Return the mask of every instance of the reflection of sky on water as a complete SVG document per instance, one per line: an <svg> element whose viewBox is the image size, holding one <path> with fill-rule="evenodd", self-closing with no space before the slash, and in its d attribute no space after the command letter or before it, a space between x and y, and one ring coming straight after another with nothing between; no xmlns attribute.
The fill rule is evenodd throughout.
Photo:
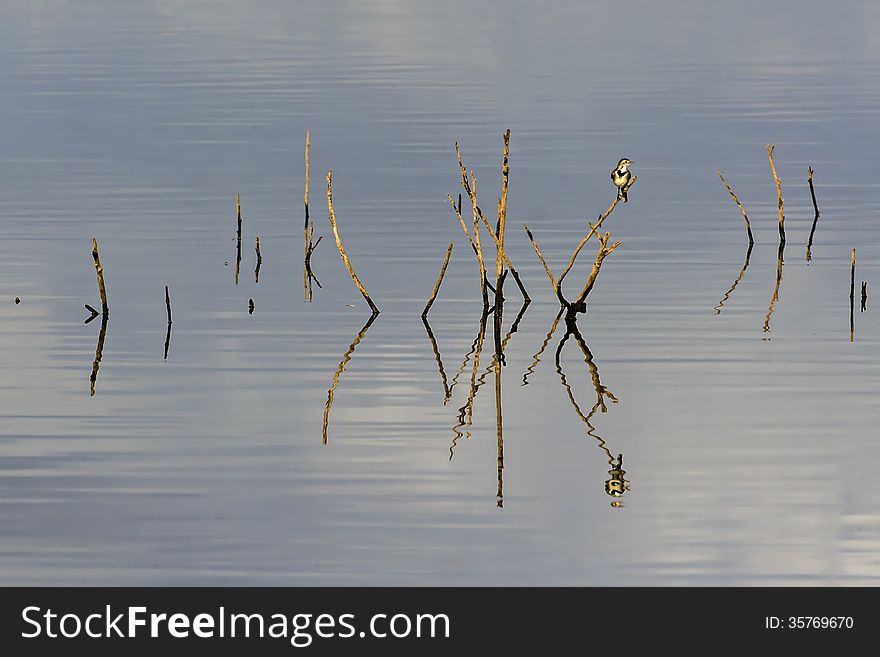
<svg viewBox="0 0 880 657"><path fill-rule="evenodd" d="M6 256L0 260L0 488L5 520L0 575L5 582L404 583L877 583L880 530L876 459L878 321L870 299L880 253L875 224L880 202L875 180L879 10L865 5L745 4L727 12L699 3L679 3L674 13L656 3L536 8L528 3L316 3L296 9L284 3L47 3L0 8L0 188ZM446 407L434 357L419 316L449 240L457 246L430 320L450 381L476 336L480 314L474 264L445 198L458 187L452 142L457 138L488 207L499 185L501 131L511 127L510 254L535 299L509 343L504 373L505 511L495 509L494 401L490 381L477 394L473 425L448 460L457 410L467 397L468 369ZM603 490L609 463L571 407L552 363L558 332L525 388L519 384L556 315L551 292L519 225L528 222L555 272L612 193L607 171L624 154L635 160L640 182L607 224L622 246L606 261L581 329L603 381L622 400L593 421L612 453L623 453L632 489L613 510ZM346 248L382 313L352 356L335 392L328 447L320 447L322 413L333 373L367 316L329 240L322 174L334 171L334 204ZM324 241L312 261L323 286L310 306L301 301L302 144L306 128L312 131L312 212ZM97 297L88 241L99 237L112 309L95 397L87 397L99 323L81 324ZM761 329L776 275L776 198L763 145L776 142L789 241L769 342ZM749 212L757 241L748 270L718 317L712 310L742 268L746 245L741 218L714 173L720 168ZM848 342L849 251L859 249L858 280L869 280L869 311L856 315L856 341ZM586 365L569 345L564 370L582 407L595 397ZM233 286L234 196L241 192L245 232L241 283ZM803 249L813 216L805 175L812 164L821 215L809 267ZM165 283L172 287L174 330L168 363L163 361ZM264 259L258 286L253 283L253 235L259 234ZM518 295L510 282L505 319L515 319ZM595 253L585 249L580 276ZM491 364L491 338L480 366Z"/></svg>

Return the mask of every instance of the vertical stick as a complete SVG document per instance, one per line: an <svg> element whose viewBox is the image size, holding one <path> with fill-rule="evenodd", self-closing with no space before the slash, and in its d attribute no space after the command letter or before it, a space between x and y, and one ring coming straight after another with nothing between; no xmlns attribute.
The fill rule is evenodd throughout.
<svg viewBox="0 0 880 657"><path fill-rule="evenodd" d="M862 280L861 287L861 297L860 312L864 312L866 310L867 292L867 282Z"/></svg>
<svg viewBox="0 0 880 657"><path fill-rule="evenodd" d="M509 146L510 130L508 129L503 136L502 184L502 190L501 197L498 203L498 216L496 248L497 252L496 259L496 292L495 296L496 308L503 301L502 290L502 275L504 264L504 251L505 229L506 211L509 183Z"/></svg>
<svg viewBox="0 0 880 657"><path fill-rule="evenodd" d="M236 193L237 234L236 256L235 275L235 283L237 286L239 279L241 256L241 247L242 225L241 207L240 200L240 195Z"/></svg>
<svg viewBox="0 0 880 657"><path fill-rule="evenodd" d="M345 251L339 236L335 215L332 202L332 171L328 171L326 178L327 184L327 197L330 220L337 246L344 263L354 283L365 299L374 314L378 314L379 310L372 300L364 287L360 281Z"/></svg>
<svg viewBox="0 0 880 657"><path fill-rule="evenodd" d="M745 210L738 198L719 170L716 172L719 177L739 209L744 219L750 246L755 243L754 241L749 219Z"/></svg>
<svg viewBox="0 0 880 657"><path fill-rule="evenodd" d="M813 179L813 171L811 165L808 168L808 183L814 209L814 220L813 220L806 250L806 260L811 262L811 250L814 234L820 214L817 204L814 190Z"/></svg>
<svg viewBox="0 0 880 657"><path fill-rule="evenodd" d="M856 248L853 248L851 254L851 276L850 299L850 342L854 342L854 309L855 287Z"/></svg>
<svg viewBox="0 0 880 657"><path fill-rule="evenodd" d="M167 315L167 322L170 326L172 323L172 313L170 299L169 288L166 284L165 289L165 300Z"/></svg>
<svg viewBox="0 0 880 657"><path fill-rule="evenodd" d="M500 337L502 322L501 318L503 305L499 299L498 289L504 280L499 276L496 291L496 304L494 318L495 355L494 364L494 372L496 415L497 461L497 481L496 502L497 508L503 508L503 469L504 465L503 444L502 384L501 370L503 356ZM503 224L500 224L499 233L503 230Z"/></svg>
<svg viewBox="0 0 880 657"><path fill-rule="evenodd" d="M166 337L164 345L164 360L167 360L170 343L172 324L172 315L169 290L167 284L165 287L165 300L167 316L167 324Z"/></svg>
<svg viewBox="0 0 880 657"><path fill-rule="evenodd" d="M432 292L422 313L422 318L426 317L431 307L435 300L438 293L448 265L453 247L453 243L450 243L447 249L444 261Z"/></svg>
<svg viewBox="0 0 880 657"><path fill-rule="evenodd" d="M309 199L310 177L309 161L310 141L310 134L308 129L306 133L305 152L305 183L304 196L305 218L305 228L309 228ZM308 241L306 244L306 249L308 246Z"/></svg>
<svg viewBox="0 0 880 657"><path fill-rule="evenodd" d="M310 186L309 175L309 163L310 135L308 129L306 133L305 152L305 179L304 202L305 215L303 236L304 238L304 272L303 276L304 290L304 301L308 300L308 293L310 280L308 274L307 268L305 264L309 258L311 241L309 210L309 190Z"/></svg>
<svg viewBox="0 0 880 657"><path fill-rule="evenodd" d="M103 268L100 261L97 242L95 238L92 239L92 255L97 277L97 282L102 305L102 309L103 315L107 316L109 313L109 309L103 273Z"/></svg>
<svg viewBox="0 0 880 657"><path fill-rule="evenodd" d="M259 280L259 272L261 267L262 261L260 246L260 239L257 235L255 245L256 260L255 277L255 284L258 284Z"/></svg>
<svg viewBox="0 0 880 657"><path fill-rule="evenodd" d="M527 224L522 225L526 233L550 281L551 286L555 291L555 279L532 234Z"/></svg>
<svg viewBox="0 0 880 657"><path fill-rule="evenodd" d="M773 152L776 146L768 143L766 147L772 173L777 188L778 204L778 226L780 239L780 243L784 245L786 240L784 226L784 204L781 189L781 182L777 174L773 158Z"/></svg>
<svg viewBox="0 0 880 657"><path fill-rule="evenodd" d="M478 218L478 209L476 199L476 179L472 170L470 173L470 183L472 191L471 197L473 212L473 220L475 249L481 278L481 293L483 301L483 307L487 309L489 305L488 300L486 273L483 259Z"/></svg>

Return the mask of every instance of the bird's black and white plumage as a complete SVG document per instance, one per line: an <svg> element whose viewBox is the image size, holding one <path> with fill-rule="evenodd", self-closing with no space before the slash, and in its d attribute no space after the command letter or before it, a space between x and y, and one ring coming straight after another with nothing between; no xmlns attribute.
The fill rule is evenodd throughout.
<svg viewBox="0 0 880 657"><path fill-rule="evenodd" d="M618 189L618 198L627 203L627 190L630 184L632 177L632 173L628 170L628 166L634 162L627 158L622 158L611 172L611 180Z"/></svg>

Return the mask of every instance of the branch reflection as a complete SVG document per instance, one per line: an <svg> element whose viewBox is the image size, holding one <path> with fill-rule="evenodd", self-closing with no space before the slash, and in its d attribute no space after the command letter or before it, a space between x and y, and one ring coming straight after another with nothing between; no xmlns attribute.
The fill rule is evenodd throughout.
<svg viewBox="0 0 880 657"><path fill-rule="evenodd" d="M579 330L575 321L567 319L565 334L558 344L555 355L556 369L569 400L576 413L588 428L587 434L597 441L598 446L603 452L610 467L609 479L605 481L604 491L611 497L620 498L629 488L629 482L625 478L626 473L623 469L623 455L619 454L615 457L602 437L596 433L592 420L597 411L607 412L607 402L618 403L618 399L611 390L601 383L599 373L592 354ZM585 414L576 400L571 386L568 382L561 363L561 356L565 343L572 337L581 350L589 371L593 387L596 394L596 401L589 412ZM620 506L619 501L614 501L611 506Z"/></svg>
<svg viewBox="0 0 880 657"><path fill-rule="evenodd" d="M335 391L339 382L340 376L345 370L346 365L351 359L356 347L364 338L370 327L378 316L378 313L373 313L358 333L346 352L344 354L341 361L334 374L331 386L328 392L328 396L324 412L322 434L322 444L326 445L328 442L328 431L329 417L334 398Z"/></svg>
<svg viewBox="0 0 880 657"><path fill-rule="evenodd" d="M750 243L747 250L743 266L738 276L723 297L714 308L716 316L720 314L723 307L744 276L750 262L750 257L755 243Z"/></svg>
<svg viewBox="0 0 880 657"><path fill-rule="evenodd" d="M776 304L779 298L780 285L782 280L783 263L784 241L778 247L776 280L773 294L763 326L763 330L766 334L770 332L770 320Z"/></svg>
<svg viewBox="0 0 880 657"><path fill-rule="evenodd" d="M100 365L102 358L108 324L108 314L102 314L101 325L99 332L96 348L95 358L93 362L89 386L90 396L94 396L96 391L96 384Z"/></svg>

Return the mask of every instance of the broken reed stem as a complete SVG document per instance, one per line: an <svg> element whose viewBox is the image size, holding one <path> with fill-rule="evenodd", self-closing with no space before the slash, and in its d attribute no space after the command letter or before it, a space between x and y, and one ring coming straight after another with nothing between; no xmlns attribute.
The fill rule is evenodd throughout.
<svg viewBox="0 0 880 657"><path fill-rule="evenodd" d="M488 301L486 271L483 259L478 219L478 209L476 201L476 178L472 170L470 173L470 185L468 189L472 190L471 196L473 213L474 242L476 247L476 253L481 279L481 292L484 308L488 308L489 304Z"/></svg>
<svg viewBox="0 0 880 657"><path fill-rule="evenodd" d="M808 183L814 210L814 219L811 228L806 249L806 260L811 261L811 250L814 234L820 214L815 195L813 181L813 171L811 165L808 168Z"/></svg>
<svg viewBox="0 0 880 657"><path fill-rule="evenodd" d="M447 249L446 254L433 290L423 310L422 317L425 318L435 300L438 293L448 265L453 248L453 243L450 243Z"/></svg>
<svg viewBox="0 0 880 657"><path fill-rule="evenodd" d="M102 304L102 314L106 317L109 313L109 309L103 273L103 268L100 261L97 241L93 237L92 244L92 255L96 272L98 288Z"/></svg>
<svg viewBox="0 0 880 657"><path fill-rule="evenodd" d="M241 212L240 195L236 193L236 205L237 227L236 254L236 259L234 275L235 285L238 285L239 280L241 257L242 216Z"/></svg>
<svg viewBox="0 0 880 657"><path fill-rule="evenodd" d="M502 182L502 192L498 204L498 213L497 234L494 240L496 244L496 307L500 304L503 299L501 289L505 250L504 251L506 211L509 183L509 148L510 130L508 129L503 136Z"/></svg>
<svg viewBox="0 0 880 657"><path fill-rule="evenodd" d="M461 185L476 208L476 212L496 246L500 250L502 259L510 270L525 301L532 301L522 282L518 272L510 260L500 241L498 236L491 226L477 203L475 185L473 189L468 181L467 171L463 164L458 143L455 141L455 149L461 175ZM503 210L506 217L506 189L503 181L502 193L504 197L504 206ZM461 218L461 194L459 194L458 212L461 223L465 226L464 222ZM476 247L467 230L465 231L476 254ZM502 210L501 205L501 199L499 199L499 217ZM454 208L451 195L447 195ZM509 134L506 134L507 143L509 143ZM509 164L507 168L509 174Z"/></svg>
<svg viewBox="0 0 880 657"><path fill-rule="evenodd" d="M260 248L260 239L257 235L255 245L256 260L255 275L255 283L258 284L259 280L259 273L261 266L262 262L262 258Z"/></svg>
<svg viewBox="0 0 880 657"><path fill-rule="evenodd" d="M372 311L374 315L379 313L379 310L360 281L345 251L339 236L335 215L332 202L332 171L328 171L326 178L327 186L327 196L329 216L337 247L345 265L354 283L365 299Z"/></svg>
<svg viewBox="0 0 880 657"><path fill-rule="evenodd" d="M240 241L242 233L242 220L240 198L240 194L236 194L236 206L237 228L237 240Z"/></svg>
<svg viewBox="0 0 880 657"><path fill-rule="evenodd" d="M856 256L856 250L857 249L853 248L851 254L851 280L850 297L851 301L854 300L855 278Z"/></svg>
<svg viewBox="0 0 880 657"><path fill-rule="evenodd" d="M304 230L303 234L304 240L304 272L303 276L304 292L304 302L309 299L310 280L308 270L308 262L312 248L311 240L312 230L310 225L309 210L309 190L310 186L309 173L309 161L310 135L308 129L306 133L305 152L305 177L304 200Z"/></svg>
<svg viewBox="0 0 880 657"><path fill-rule="evenodd" d="M739 209L744 219L749 240L750 245L754 244L753 234L752 233L748 216L743 206L736 195L733 190L724 178L719 169L716 173L724 185Z"/></svg>
<svg viewBox="0 0 880 657"><path fill-rule="evenodd" d="M777 174L773 158L773 153L776 145L767 144L766 149L773 177L777 188L778 204L778 224L780 243L784 245L786 240L784 226L784 204L781 189L781 182Z"/></svg>
<svg viewBox="0 0 880 657"><path fill-rule="evenodd" d="M308 129L306 133L305 152L305 180L304 197L305 219L305 227L308 228L309 224L309 200L310 178L309 160L310 142L310 134ZM308 241L305 246L308 248Z"/></svg>
<svg viewBox="0 0 880 657"><path fill-rule="evenodd" d="M476 245L463 218L461 208L461 204L462 198L460 193L457 206L451 194L447 194L448 198L464 232L476 256Z"/></svg>
<svg viewBox="0 0 880 657"><path fill-rule="evenodd" d="M501 254L504 262L509 269L522 294L524 301L531 301L531 300L521 280L518 272L511 262L505 250L502 247ZM478 205L477 210L479 216L482 221L485 228L494 241L497 249L499 246L499 240L495 231L493 230Z"/></svg>
<svg viewBox="0 0 880 657"><path fill-rule="evenodd" d="M604 236L600 239L600 245L593 266L586 283L580 294L574 302L569 305L568 316L573 317L579 312L586 312L585 301L592 289L598 276L602 263L607 255L614 251L620 245L620 241L616 242L609 247L607 246L610 239L610 233L606 232Z"/></svg>
<svg viewBox="0 0 880 657"><path fill-rule="evenodd" d="M165 301L167 316L167 325L166 336L164 346L164 360L167 360L170 343L172 326L172 316L170 298L169 289L167 285L165 287Z"/></svg>
<svg viewBox="0 0 880 657"><path fill-rule="evenodd" d="M524 229L534 249L536 254L540 261L550 281L551 286L555 291L555 280L553 275L535 240L527 224L523 224Z"/></svg>
<svg viewBox="0 0 880 657"><path fill-rule="evenodd" d="M850 341L854 342L854 309L855 287L856 250L854 247L851 253L851 275L850 298Z"/></svg>

